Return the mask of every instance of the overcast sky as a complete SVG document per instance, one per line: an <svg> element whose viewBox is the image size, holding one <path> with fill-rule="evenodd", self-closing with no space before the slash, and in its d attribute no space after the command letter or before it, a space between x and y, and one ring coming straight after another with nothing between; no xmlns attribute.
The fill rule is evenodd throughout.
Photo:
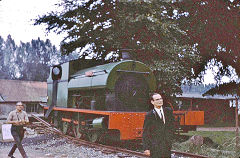
<svg viewBox="0 0 240 158"><path fill-rule="evenodd" d="M33 39L37 39L39 36L41 40L43 40L50 39L52 44L56 45L57 48L59 48L60 41L62 40L63 36L57 35L55 33L51 33L48 35L46 35L45 27L44 25L40 25L34 26L33 23L32 19L36 18L40 15L46 14L46 13L51 11L56 10L57 7L53 4L55 4L60 0L0 0L0 36L4 38L6 41L6 37L10 34L14 41L19 45L20 41L25 42L29 42Z"/></svg>

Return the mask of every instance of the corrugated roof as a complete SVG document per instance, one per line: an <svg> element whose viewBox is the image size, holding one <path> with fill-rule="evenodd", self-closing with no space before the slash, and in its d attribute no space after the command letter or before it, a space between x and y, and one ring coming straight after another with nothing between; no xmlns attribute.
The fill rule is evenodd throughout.
<svg viewBox="0 0 240 158"><path fill-rule="evenodd" d="M204 96L200 93L183 93L180 95L176 95L177 97L184 98L192 98L207 99L220 99L227 100L231 99L230 100L235 98L235 96L231 95L224 96L222 95L215 95L211 96L213 95L208 95Z"/></svg>
<svg viewBox="0 0 240 158"><path fill-rule="evenodd" d="M4 99L2 97L0 93L0 102L4 101Z"/></svg>
<svg viewBox="0 0 240 158"><path fill-rule="evenodd" d="M38 102L42 100L40 99L47 96L47 83L45 82L31 81L13 80L8 80L0 79L0 94L2 98L5 102L12 102L23 101L27 102L29 101L34 102Z"/></svg>
<svg viewBox="0 0 240 158"><path fill-rule="evenodd" d="M191 98L208 99L217 99L230 100L235 99L236 95L222 95L218 94L212 95L203 95L206 91L210 90L210 89L215 87L217 85L213 85L213 84L211 85L206 85L208 86L202 85L182 85L181 88L183 92L181 95L175 95L178 97L187 98Z"/></svg>

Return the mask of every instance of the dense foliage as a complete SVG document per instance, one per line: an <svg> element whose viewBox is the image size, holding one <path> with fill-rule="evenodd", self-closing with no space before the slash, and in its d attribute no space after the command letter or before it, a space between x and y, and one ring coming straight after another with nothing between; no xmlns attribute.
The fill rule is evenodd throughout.
<svg viewBox="0 0 240 158"><path fill-rule="evenodd" d="M197 44L196 48L200 50L201 55L207 58L216 58L217 61L221 61L225 65L231 65L235 67L239 59L240 41L239 35L240 31L239 27L240 25L240 13L239 15L240 7L240 1L232 0L234 1L224 0L198 0L194 1L182 1L178 3L179 9L179 14L186 12L190 15L186 17L183 16L178 20L180 25L179 25L182 30L186 30L188 36L191 40L192 45Z"/></svg>
<svg viewBox="0 0 240 158"><path fill-rule="evenodd" d="M36 24L46 23L48 26L47 30L54 30L59 32L67 32L68 34L62 45L62 52L67 54L73 51L80 51L87 45L89 45L89 49L93 51L92 56L95 58L104 59L110 52L118 53L123 48L131 49L131 54L135 59L140 60L151 66L156 73L159 83L159 89L169 95L180 92L179 86L184 78L189 79L193 77L197 77L205 71L207 66L214 69L216 67L215 72L217 83L221 84L223 76L235 77L231 83L235 83L235 90L239 89L238 80L240 73L240 59L239 55L240 45L240 31L239 27L240 23L240 1L236 0L199 0L191 1L187 0L175 1L162 0L164 1L152 0L143 1L141 0L112 0L108 1L94 0L85 1L77 0L62 0L60 6L64 9L59 12L51 13L36 20ZM82 53L83 58L89 54L89 51ZM226 91L223 93L230 93Z"/></svg>
<svg viewBox="0 0 240 158"><path fill-rule="evenodd" d="M131 54L132 58L142 61L150 66L155 72L159 82L159 90L164 92L169 96L181 92L180 84L183 79L192 75L192 67L200 62L199 52L192 46L188 44L185 40L188 40L184 31L180 30L173 17L174 6L169 1L160 1L156 0L148 1L137 0L127 1L123 0L119 1L113 0L106 1L96 0L83 1L79 0L63 0L60 5L63 9L58 12L52 12L37 19L35 24L47 23L47 31L54 30L58 33L66 32L67 36L62 44L61 50L63 54L68 54L72 52L80 52L87 47L87 51L81 52L81 57L91 56L92 58L105 60L108 55L112 61L118 60L121 56L120 51L123 49L128 49Z"/></svg>
<svg viewBox="0 0 240 158"><path fill-rule="evenodd" d="M176 18L177 24L178 22L180 28L186 32L189 39L190 45L195 45L199 51L202 58L202 63L194 67L196 75L205 70L206 66L214 69L215 73L215 78L218 84L221 84L213 91L209 91L209 94L213 94L217 93L222 94L232 94L237 92L240 96L239 86L240 64L240 7L240 0L196 0L192 1L184 0L182 1L178 1L174 4L178 9L178 14L188 14L188 16L181 16L181 18ZM231 79L231 83L221 83L223 76L227 76Z"/></svg>

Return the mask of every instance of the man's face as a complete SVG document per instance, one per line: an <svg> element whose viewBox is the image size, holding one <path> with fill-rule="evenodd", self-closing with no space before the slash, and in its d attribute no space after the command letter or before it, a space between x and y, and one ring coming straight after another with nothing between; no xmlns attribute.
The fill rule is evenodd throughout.
<svg viewBox="0 0 240 158"><path fill-rule="evenodd" d="M24 110L24 105L21 105L21 109Z"/></svg>
<svg viewBox="0 0 240 158"><path fill-rule="evenodd" d="M22 109L22 105L16 105L16 109L19 111L23 110Z"/></svg>
<svg viewBox="0 0 240 158"><path fill-rule="evenodd" d="M151 102L154 106L154 108L158 108L158 109L162 107L163 103L163 100L160 94L155 94L157 95L153 95L152 99L153 98L153 100L151 100Z"/></svg>

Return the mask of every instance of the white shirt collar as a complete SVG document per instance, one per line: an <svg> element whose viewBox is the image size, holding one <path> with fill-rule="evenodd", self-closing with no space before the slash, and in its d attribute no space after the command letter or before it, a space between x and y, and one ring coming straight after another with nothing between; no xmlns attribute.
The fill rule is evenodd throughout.
<svg viewBox="0 0 240 158"><path fill-rule="evenodd" d="M22 113L22 110L19 112L16 108L15 111L17 113Z"/></svg>
<svg viewBox="0 0 240 158"><path fill-rule="evenodd" d="M156 108L154 108L156 112L157 112L161 119L162 114L163 115L164 115L162 106L160 109Z"/></svg>
<svg viewBox="0 0 240 158"><path fill-rule="evenodd" d="M159 110L158 108L154 108L156 112L157 112L160 118L163 119L163 121L165 125L165 116L164 116L163 108L161 107ZM160 111L160 110L162 110ZM162 111L162 112L161 112Z"/></svg>
<svg viewBox="0 0 240 158"><path fill-rule="evenodd" d="M161 109L162 113L163 111L162 105L159 110L158 108L153 108L158 112L160 112Z"/></svg>

